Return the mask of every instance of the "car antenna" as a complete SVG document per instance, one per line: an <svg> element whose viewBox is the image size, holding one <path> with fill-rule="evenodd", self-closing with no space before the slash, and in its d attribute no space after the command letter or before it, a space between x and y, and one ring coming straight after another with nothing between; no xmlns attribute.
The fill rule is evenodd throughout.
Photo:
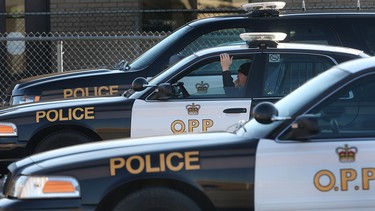
<svg viewBox="0 0 375 211"><path fill-rule="evenodd" d="M306 11L306 7L305 2L306 1L302 0L302 11Z"/></svg>
<svg viewBox="0 0 375 211"><path fill-rule="evenodd" d="M360 0L357 0L357 10L358 10L362 9L360 7Z"/></svg>

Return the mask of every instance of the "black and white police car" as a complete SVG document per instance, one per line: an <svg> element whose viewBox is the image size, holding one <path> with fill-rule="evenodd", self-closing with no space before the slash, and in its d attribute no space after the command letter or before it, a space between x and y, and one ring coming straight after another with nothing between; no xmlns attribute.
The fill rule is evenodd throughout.
<svg viewBox="0 0 375 211"><path fill-rule="evenodd" d="M140 210L246 210L269 211L312 210L352 210L371 211L375 209L375 157L375 120L375 56L346 62L320 74L275 104L268 102L259 103L254 109L254 118L234 132L218 132L198 134L151 137L145 138L117 140L75 146L34 155L9 166L10 174L5 183L4 198L0 200L0 210L94 210L99 211Z"/></svg>
<svg viewBox="0 0 375 211"><path fill-rule="evenodd" d="M366 54L375 55L375 13L362 11L346 12L341 11L317 12L312 11L288 14L282 10L285 2L267 2L247 4L243 6L247 13L238 15L206 18L193 21L183 26L170 35L132 62L125 62L123 66L114 70L106 69L75 71L70 71L59 74L53 73L24 79L13 84L9 89L8 95L11 96L10 105L60 99L68 99L80 97L99 96L118 96L131 87L132 81L137 77L141 76L146 78L155 76L179 58L187 56L201 49L212 47L226 43L240 41L238 34L246 32L282 32L288 35L283 42L300 43L315 43L349 47L363 50Z"/></svg>
<svg viewBox="0 0 375 211"><path fill-rule="evenodd" d="M285 34L280 33L263 35L255 32L256 40L248 34L241 36L246 40L253 40L246 44L229 45L200 51L180 61L148 82L143 78L138 78L133 82L134 89L127 91L125 96L89 98L24 104L0 110L0 163L4 168L10 162L31 154L69 145L126 137L140 137L160 135L214 131L224 130L241 120L249 120L253 106L264 100L275 101L286 95L312 77L339 63L357 58L369 56L359 50L340 47L300 44L280 43L267 39ZM237 71L243 64L247 63L247 84L240 89L229 87L224 88L220 56L224 52L233 57L232 66L232 78L236 79Z"/></svg>

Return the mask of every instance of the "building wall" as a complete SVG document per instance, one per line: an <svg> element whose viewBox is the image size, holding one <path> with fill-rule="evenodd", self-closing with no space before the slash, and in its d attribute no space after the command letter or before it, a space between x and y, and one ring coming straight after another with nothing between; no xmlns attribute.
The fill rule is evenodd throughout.
<svg viewBox="0 0 375 211"><path fill-rule="evenodd" d="M52 12L50 19L50 25L51 32L100 32L117 31L121 32L126 31L143 31L142 25L147 31L151 30L159 25L161 29L160 22L154 26L150 27L149 21L142 21L142 17L145 18L154 17L149 13L142 14L138 11L142 9L142 2L148 0L50 0L50 12ZM357 7L357 0L305 0L306 9L310 10L326 8L335 9L351 9L355 10ZM230 3L233 7L248 2L258 2L275 1L273 0L233 0L229 1L225 0L197 0L195 4L200 10L203 4L208 8L212 8L216 5L220 5L226 8ZM287 3L285 10L302 10L302 0L283 0ZM361 8L375 8L375 0L361 0ZM183 23L179 23L167 31L172 31ZM169 1L162 1L159 5L174 5L170 3L164 4ZM204 14L199 16L199 18L218 14ZM156 16L157 18L167 14L160 13ZM169 20L164 22L172 21L176 22L176 20ZM176 9L174 8L161 8L164 9ZM190 10L195 8L186 8ZM169 0L172 1L180 1L178 0ZM183 2L186 0L179 0Z"/></svg>
<svg viewBox="0 0 375 211"><path fill-rule="evenodd" d="M98 32L113 31L140 31L139 24L141 16L138 11L140 8L140 0L50 0L50 12L57 15L51 15L51 32L61 32L94 31ZM129 10L126 12L118 12L122 10Z"/></svg>

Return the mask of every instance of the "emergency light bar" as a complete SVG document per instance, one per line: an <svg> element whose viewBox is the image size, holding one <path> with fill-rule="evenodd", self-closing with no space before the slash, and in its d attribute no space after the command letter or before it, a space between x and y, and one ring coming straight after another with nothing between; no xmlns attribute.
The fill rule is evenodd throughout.
<svg viewBox="0 0 375 211"><path fill-rule="evenodd" d="M286 4L285 2L260 2L258 3L250 3L242 5L242 7L245 11L250 12L256 10L279 10L284 8Z"/></svg>
<svg viewBox="0 0 375 211"><path fill-rule="evenodd" d="M259 33L244 33L240 34L241 39L247 42L260 41L275 41L275 42L284 40L285 39L287 35L286 33L276 32L261 32Z"/></svg>

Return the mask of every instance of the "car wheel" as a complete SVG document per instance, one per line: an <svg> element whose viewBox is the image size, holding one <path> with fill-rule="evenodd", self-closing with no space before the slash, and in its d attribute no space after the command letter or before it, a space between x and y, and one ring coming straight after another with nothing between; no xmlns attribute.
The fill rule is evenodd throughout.
<svg viewBox="0 0 375 211"><path fill-rule="evenodd" d="M64 147L69 146L86 143L92 141L92 139L88 136L83 133L77 131L71 130L62 130L50 134L44 138L42 140L36 147L33 153L37 153L46 151L50 150Z"/></svg>
<svg viewBox="0 0 375 211"><path fill-rule="evenodd" d="M127 196L119 202L113 210L114 211L168 211L177 211L175 210L184 211L198 211L202 209L191 199L184 194L175 190L167 188L157 187L152 188L147 188L139 190Z"/></svg>

